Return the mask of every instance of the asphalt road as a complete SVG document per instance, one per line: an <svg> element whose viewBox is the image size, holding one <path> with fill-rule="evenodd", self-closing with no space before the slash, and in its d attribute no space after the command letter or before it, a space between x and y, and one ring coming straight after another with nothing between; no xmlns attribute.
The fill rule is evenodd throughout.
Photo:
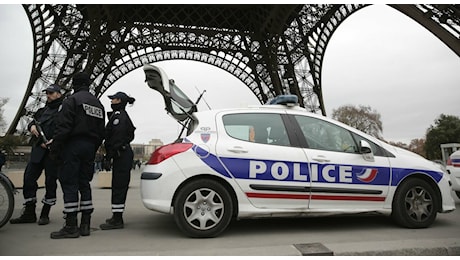
<svg viewBox="0 0 460 260"><path fill-rule="evenodd" d="M177 228L171 216L147 210L140 201L140 170L134 170L132 174L125 215L125 229L104 231L99 229L99 225L111 216L110 205L110 189L98 188L97 177L93 182L93 203L95 207L91 224L92 232L90 236L76 239L50 239L50 233L58 230L64 225L62 195L58 187L58 204L51 209L51 224L40 226L34 223L30 224L6 225L0 229L0 256L35 256L54 255L73 256L78 255L101 256L117 255L150 256L154 255L167 256L205 256L214 255L229 256L233 255L274 256L311 254L315 255L323 253L337 255L460 255L460 200L455 197L457 210L447 214L439 214L435 223L428 229L406 229L395 226L388 217L377 215L367 216L357 215L326 217L259 219L234 221L225 232L215 239L192 239L184 236ZM19 216L22 206L22 190L18 190L13 217ZM38 189L38 199L43 197L44 189ZM38 203L37 215L42 204Z"/></svg>

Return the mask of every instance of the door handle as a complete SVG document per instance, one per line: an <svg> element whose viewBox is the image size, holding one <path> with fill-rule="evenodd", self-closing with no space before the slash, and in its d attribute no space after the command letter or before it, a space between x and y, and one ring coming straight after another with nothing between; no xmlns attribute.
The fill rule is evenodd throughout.
<svg viewBox="0 0 460 260"><path fill-rule="evenodd" d="M319 162L330 162L330 160L323 156L320 156L312 158L312 160Z"/></svg>
<svg viewBox="0 0 460 260"><path fill-rule="evenodd" d="M228 148L227 150L234 153L246 153L249 151L245 149L244 148L239 146L234 146L236 147Z"/></svg>

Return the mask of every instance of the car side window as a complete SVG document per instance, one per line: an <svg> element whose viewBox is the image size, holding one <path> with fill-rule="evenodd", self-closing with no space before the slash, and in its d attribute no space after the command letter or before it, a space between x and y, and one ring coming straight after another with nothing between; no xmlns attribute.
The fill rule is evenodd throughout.
<svg viewBox="0 0 460 260"><path fill-rule="evenodd" d="M223 116L223 122L226 132L230 137L245 141L266 144L290 146L290 143L285 126L279 114L265 113L239 113L237 114L229 114Z"/></svg>
<svg viewBox="0 0 460 260"><path fill-rule="evenodd" d="M350 132L346 129L323 120L305 116L295 116L296 119L307 142L309 148L323 150L340 152L353 153L358 153L358 147L353 138Z"/></svg>

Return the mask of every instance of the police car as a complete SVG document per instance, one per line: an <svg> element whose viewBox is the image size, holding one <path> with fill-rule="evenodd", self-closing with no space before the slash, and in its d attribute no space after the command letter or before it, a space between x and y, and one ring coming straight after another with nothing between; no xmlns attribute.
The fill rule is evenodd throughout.
<svg viewBox="0 0 460 260"><path fill-rule="evenodd" d="M283 96L269 104L245 108L212 110L196 113L196 107L161 69L152 65L144 65L147 85L163 94L167 111L184 126L184 137L173 143L162 146L153 153L141 176L141 195L144 206L148 209L173 215L178 228L190 237L215 237L222 233L233 219L269 217L304 216L321 214L375 212L388 213L399 225L409 228L425 228L433 223L438 213L452 212L456 207L450 192L450 177L436 164L408 151L390 145L346 125L323 116L311 113L298 106L296 96Z"/></svg>
<svg viewBox="0 0 460 260"><path fill-rule="evenodd" d="M460 150L458 150L450 155L447 161L446 170L451 174L450 176L452 184L452 189L456 194L459 199L460 199Z"/></svg>

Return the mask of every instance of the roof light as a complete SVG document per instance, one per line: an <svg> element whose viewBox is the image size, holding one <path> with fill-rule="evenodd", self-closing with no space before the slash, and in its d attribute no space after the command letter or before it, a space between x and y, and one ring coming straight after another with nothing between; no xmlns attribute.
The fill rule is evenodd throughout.
<svg viewBox="0 0 460 260"><path fill-rule="evenodd" d="M268 102L269 105L289 105L289 104L293 105L297 105L298 103L298 96L294 95L279 95Z"/></svg>

